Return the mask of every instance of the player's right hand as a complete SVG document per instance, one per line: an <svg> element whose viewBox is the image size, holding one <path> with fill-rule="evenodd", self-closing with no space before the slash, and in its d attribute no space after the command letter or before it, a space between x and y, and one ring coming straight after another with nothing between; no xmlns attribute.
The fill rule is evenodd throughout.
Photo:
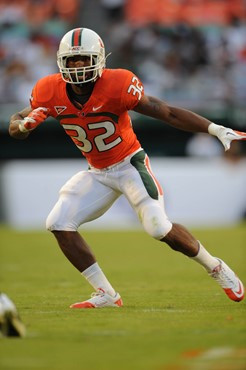
<svg viewBox="0 0 246 370"><path fill-rule="evenodd" d="M28 132L33 130L41 124L48 116L48 108L43 107L39 107L30 112L28 116L23 119L19 125L19 130L22 132Z"/></svg>

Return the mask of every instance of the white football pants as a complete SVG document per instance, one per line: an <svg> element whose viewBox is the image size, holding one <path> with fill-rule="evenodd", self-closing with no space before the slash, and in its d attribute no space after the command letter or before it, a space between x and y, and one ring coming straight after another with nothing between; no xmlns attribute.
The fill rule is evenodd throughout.
<svg viewBox="0 0 246 370"><path fill-rule="evenodd" d="M50 213L47 219L46 226L50 230L76 231L80 225L93 220L101 216L109 209L119 196L124 195L138 215L139 219L147 233L159 240L163 238L171 229L172 225L165 212L162 191L160 186L150 170L148 155L142 150L124 159L119 163L101 170L92 168L87 171L82 171L74 175L61 189L59 193L59 198L53 209Z"/></svg>

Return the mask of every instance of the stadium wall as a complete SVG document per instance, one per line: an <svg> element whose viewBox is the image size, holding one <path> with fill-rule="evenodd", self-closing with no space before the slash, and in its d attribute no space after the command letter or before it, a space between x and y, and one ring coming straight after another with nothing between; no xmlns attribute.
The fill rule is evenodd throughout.
<svg viewBox="0 0 246 370"><path fill-rule="evenodd" d="M230 162L224 159L214 159L208 160L180 158L165 159L159 158L151 158L152 169L164 189L165 205L167 213L172 221L179 222L189 226L205 227L210 226L222 226L237 223L245 216L246 208L246 158L236 162ZM76 160L22 160L5 162L1 167L1 192L3 221L12 227L20 229L44 229L46 217L58 198L58 192L61 186L74 174L79 171L87 168L86 161ZM83 226L85 228L127 229L140 227L139 222L124 197L120 197L110 210L101 218Z"/></svg>

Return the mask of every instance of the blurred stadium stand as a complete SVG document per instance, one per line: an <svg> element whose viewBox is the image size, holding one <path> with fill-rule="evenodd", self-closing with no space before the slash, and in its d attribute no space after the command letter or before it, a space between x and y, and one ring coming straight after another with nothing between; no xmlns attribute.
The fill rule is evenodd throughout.
<svg viewBox="0 0 246 370"><path fill-rule="evenodd" d="M216 122L241 130L246 130L246 0L240 0L83 0L0 0L0 120L0 160L19 158L71 158L80 157L80 153L70 142L56 121L50 120L37 130L24 144L9 137L7 129L10 115L28 105L31 90L37 80L45 75L57 72L56 53L60 39L68 30L79 26L91 28L100 34L105 42L107 51L112 53L107 62L108 68L128 68L137 74L144 83L146 93L166 100L171 104L191 109ZM144 147L153 156L188 156L187 145L193 134L182 132L176 134L176 130L168 126L134 114L133 117L135 130ZM241 151L246 152L244 143Z"/></svg>

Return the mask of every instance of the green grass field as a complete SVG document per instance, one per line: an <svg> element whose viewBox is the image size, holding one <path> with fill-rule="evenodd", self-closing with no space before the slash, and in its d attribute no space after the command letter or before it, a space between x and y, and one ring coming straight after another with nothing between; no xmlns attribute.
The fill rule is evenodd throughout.
<svg viewBox="0 0 246 370"><path fill-rule="evenodd" d="M0 338L0 370L34 370L38 369L67 370L91 369L104 370L118 369L149 370L240 370L246 369L246 300L240 303L231 302L221 289L198 264L152 239L141 231L117 232L100 232L88 231L83 233L94 251L101 266L114 286L121 293L125 307L96 310L72 310L68 308L71 303L88 298L92 290L75 269L67 261L57 246L54 237L47 232L21 232L1 227L0 232L1 250L0 254L1 282L0 288L14 301L27 329L27 335L24 339ZM244 282L246 282L246 225L242 224L236 227L210 230L193 230L193 234L200 239L211 253L222 258L234 269Z"/></svg>

